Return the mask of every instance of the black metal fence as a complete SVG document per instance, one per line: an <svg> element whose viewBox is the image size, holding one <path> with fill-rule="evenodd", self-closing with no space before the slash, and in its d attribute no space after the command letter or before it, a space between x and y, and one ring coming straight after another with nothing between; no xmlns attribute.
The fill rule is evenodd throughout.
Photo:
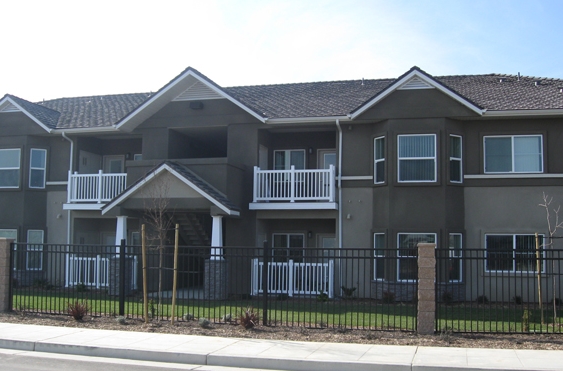
<svg viewBox="0 0 563 371"><path fill-rule="evenodd" d="M561 300L563 296L563 250L549 247L541 248L537 259L534 243L527 247L494 245L489 241L488 249L465 249L461 252L450 249L437 249L436 312L436 331L516 333L562 333L563 323L562 319L563 311Z"/></svg>
<svg viewBox="0 0 563 371"><path fill-rule="evenodd" d="M373 249L271 249L266 243L264 247L225 247L219 252L207 247L179 247L177 259L177 284L175 308L172 313L172 298L174 270L174 247L147 248L147 286L149 302L148 313L151 318L186 320L205 318L215 322L231 322L249 308L259 315L260 322L266 325L299 326L318 328L332 327L353 329L416 330L416 282L391 283L374 278L374 266L389 269L396 266L396 257L382 256L374 261ZM90 314L96 316L120 315L140 319L143 315L143 265L140 246L126 246L23 244L13 245L13 263L12 306L15 310L39 313L66 314L69 303L87 302Z"/></svg>

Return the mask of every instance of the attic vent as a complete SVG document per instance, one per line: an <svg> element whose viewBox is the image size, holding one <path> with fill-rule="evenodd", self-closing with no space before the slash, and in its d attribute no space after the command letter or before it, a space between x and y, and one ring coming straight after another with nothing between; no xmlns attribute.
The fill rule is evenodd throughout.
<svg viewBox="0 0 563 371"><path fill-rule="evenodd" d="M187 89L182 93L175 98L174 101L188 101L195 100L218 99L222 99L223 97L202 83L198 81Z"/></svg>
<svg viewBox="0 0 563 371"><path fill-rule="evenodd" d="M398 90L404 90L425 89L433 89L434 87L426 82L420 78L416 76L415 76L398 88Z"/></svg>
<svg viewBox="0 0 563 371"><path fill-rule="evenodd" d="M0 107L0 112L19 112L20 110L14 105L10 103L8 103L8 104L1 108Z"/></svg>

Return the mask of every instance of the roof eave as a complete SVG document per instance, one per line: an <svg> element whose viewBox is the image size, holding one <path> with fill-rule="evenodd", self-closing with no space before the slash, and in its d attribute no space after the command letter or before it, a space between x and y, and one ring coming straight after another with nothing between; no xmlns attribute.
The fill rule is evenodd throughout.
<svg viewBox="0 0 563 371"><path fill-rule="evenodd" d="M266 124L270 124L274 125L279 124L285 124L308 123L323 123L330 122L338 120L343 121L350 121L351 119L347 114L342 116L331 116L309 117L301 117L279 118L270 118L265 121Z"/></svg>
<svg viewBox="0 0 563 371"><path fill-rule="evenodd" d="M487 110L483 115L483 117L530 117L553 116L563 116L563 108L558 109L548 109L526 110Z"/></svg>

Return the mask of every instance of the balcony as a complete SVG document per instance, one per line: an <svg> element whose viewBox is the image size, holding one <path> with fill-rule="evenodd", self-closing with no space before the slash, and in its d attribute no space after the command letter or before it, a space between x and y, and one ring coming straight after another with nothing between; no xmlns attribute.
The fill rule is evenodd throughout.
<svg viewBox="0 0 563 371"><path fill-rule="evenodd" d="M337 207L335 200L335 169L332 165L327 169L319 169L297 170L292 166L290 170L261 170L257 167L254 168L253 202L248 206L252 210L283 209L289 210L294 209L336 209Z"/></svg>
<svg viewBox="0 0 563 371"><path fill-rule="evenodd" d="M63 209L78 210L99 210L107 202L111 200L125 190L126 186L126 180L127 174L123 173L105 173L101 170L96 174L79 174L76 172L73 174L69 172L67 205ZM72 204L82 204L73 206Z"/></svg>

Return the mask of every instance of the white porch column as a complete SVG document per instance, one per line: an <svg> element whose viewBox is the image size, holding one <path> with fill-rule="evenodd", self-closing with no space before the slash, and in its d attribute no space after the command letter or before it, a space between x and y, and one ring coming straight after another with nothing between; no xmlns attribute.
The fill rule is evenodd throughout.
<svg viewBox="0 0 563 371"><path fill-rule="evenodd" d="M222 220L223 216L217 215L212 217L212 226L211 255L210 260L223 260L223 251L222 246L223 248L222 224Z"/></svg>
<svg viewBox="0 0 563 371"><path fill-rule="evenodd" d="M120 251L119 252L122 238L123 239L127 240L127 216L117 216L116 233L116 241L115 243L117 247L115 252L119 253Z"/></svg>

